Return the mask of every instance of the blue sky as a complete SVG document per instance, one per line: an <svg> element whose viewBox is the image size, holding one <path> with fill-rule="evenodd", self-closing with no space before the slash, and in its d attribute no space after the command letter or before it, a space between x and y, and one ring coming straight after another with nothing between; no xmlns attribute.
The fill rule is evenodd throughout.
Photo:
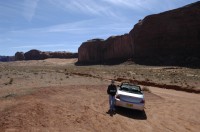
<svg viewBox="0 0 200 132"><path fill-rule="evenodd" d="M105 39L113 35L120 35L129 32L138 21L139 19L143 19L146 15L154 14L173 9L198 1L196 0L0 0L0 55L14 55L16 51L21 51L25 52L31 49L38 49L44 51L66 51L77 52L79 46L85 41L95 38L101 38Z"/></svg>

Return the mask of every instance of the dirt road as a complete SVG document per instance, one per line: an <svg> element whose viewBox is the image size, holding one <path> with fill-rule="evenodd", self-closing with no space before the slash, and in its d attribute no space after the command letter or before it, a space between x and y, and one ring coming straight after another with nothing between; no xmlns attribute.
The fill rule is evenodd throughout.
<svg viewBox="0 0 200 132"><path fill-rule="evenodd" d="M106 113L108 110L108 101L106 93L106 85L96 84L98 85L73 85L58 87L48 87L40 88L35 92L31 94L18 97L9 97L0 100L1 111L0 112L0 131L34 131L48 132L63 131L63 132L70 131L103 131L101 132L110 131L114 131L119 132L123 131L140 132L167 132L176 131L185 132L189 131L198 132L200 129L200 95L177 91L154 88L150 88L153 93L145 93L146 101L146 105L145 112L141 112L118 108L116 115L111 116Z"/></svg>

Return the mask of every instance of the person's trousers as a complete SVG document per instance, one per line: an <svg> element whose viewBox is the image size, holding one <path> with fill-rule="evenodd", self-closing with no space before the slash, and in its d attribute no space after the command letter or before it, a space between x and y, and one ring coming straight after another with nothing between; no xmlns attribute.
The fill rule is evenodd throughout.
<svg viewBox="0 0 200 132"><path fill-rule="evenodd" d="M110 110L115 110L115 96L113 96L109 95L109 100Z"/></svg>

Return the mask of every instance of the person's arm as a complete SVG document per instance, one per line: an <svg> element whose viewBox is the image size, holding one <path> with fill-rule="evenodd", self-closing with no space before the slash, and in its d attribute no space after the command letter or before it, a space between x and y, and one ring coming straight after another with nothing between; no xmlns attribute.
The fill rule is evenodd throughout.
<svg viewBox="0 0 200 132"><path fill-rule="evenodd" d="M107 94L110 94L110 90L108 89L110 89L108 85L107 92Z"/></svg>

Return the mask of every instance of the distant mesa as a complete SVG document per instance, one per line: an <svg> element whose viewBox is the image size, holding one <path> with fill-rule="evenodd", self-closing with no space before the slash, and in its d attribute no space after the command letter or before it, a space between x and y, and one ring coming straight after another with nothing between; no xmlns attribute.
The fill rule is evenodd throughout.
<svg viewBox="0 0 200 132"><path fill-rule="evenodd" d="M113 61L119 61L126 60L131 58L135 62L140 64L157 65L185 65L183 66L192 65L196 65L200 66L200 2L198 2L173 10L168 11L158 14L150 15L138 21L138 22L131 31L127 34L119 36L112 36L105 40L99 39L93 39L82 43L78 50L78 63L83 64L109 63Z"/></svg>
<svg viewBox="0 0 200 132"><path fill-rule="evenodd" d="M27 60L43 60L49 58L76 58L78 57L78 53L64 52L66 51L60 52L52 52L48 51L44 52L39 50L34 49L32 50L31 50L25 53L21 52L17 52L15 55L15 59L16 61Z"/></svg>
<svg viewBox="0 0 200 132"><path fill-rule="evenodd" d="M15 59L15 57L13 56L0 56L0 62L5 62L14 61Z"/></svg>

